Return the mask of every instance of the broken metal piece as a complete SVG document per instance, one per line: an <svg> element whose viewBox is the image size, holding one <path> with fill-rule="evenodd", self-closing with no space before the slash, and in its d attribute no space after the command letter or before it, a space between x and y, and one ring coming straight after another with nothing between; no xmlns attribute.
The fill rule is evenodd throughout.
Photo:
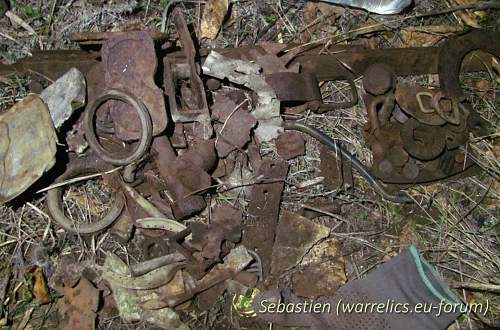
<svg viewBox="0 0 500 330"><path fill-rule="evenodd" d="M352 190L354 187L354 181L351 163L341 153L336 155L330 149L323 145L320 148L320 168L321 176L325 177L323 183L326 188L330 190L335 190L339 189Z"/></svg>
<svg viewBox="0 0 500 330"><path fill-rule="evenodd" d="M247 218L244 224L244 230L242 240L242 244L249 249L258 253L261 258L264 278L270 273L272 248L275 236L275 232L279 214L281 197L284 188L284 184L288 171L288 166L287 162L280 160L263 160L260 167L257 172L258 183L254 184L252 188Z"/></svg>
<svg viewBox="0 0 500 330"><path fill-rule="evenodd" d="M4 203L20 195L36 181L55 164L55 157L57 146L57 136L50 115L49 110L41 98L35 95L29 95L5 112L0 114L0 203Z"/></svg>
<svg viewBox="0 0 500 330"><path fill-rule="evenodd" d="M278 154L285 160L289 160L295 158L299 156L305 155L306 150L305 147L305 141L303 137L299 133L293 132L286 132L279 135L276 141L276 146Z"/></svg>
<svg viewBox="0 0 500 330"><path fill-rule="evenodd" d="M280 114L280 103L275 92L272 88L265 80L261 73L262 68L257 64L239 60L232 59L224 56L214 51L212 51L203 64L203 74L222 79L227 79L232 82L246 87L256 92L258 98L254 110L250 113L258 120L259 124L254 133L261 142L269 141L277 137L282 131L282 120Z"/></svg>
<svg viewBox="0 0 500 330"><path fill-rule="evenodd" d="M48 79L52 82L57 80L72 68L76 68L85 75L98 61L98 54L88 52L80 50L36 50L32 52L32 56L24 58L12 65L8 65L0 64L0 75L27 74L38 79L43 78Z"/></svg>
<svg viewBox="0 0 500 330"><path fill-rule="evenodd" d="M197 249L204 258L216 260L220 258L222 242L226 240L236 243L240 241L241 236L243 212L240 210L225 204L214 207L212 211L212 221L210 225L206 225L199 223L191 223L190 227L193 233L193 238L190 242L190 245Z"/></svg>
<svg viewBox="0 0 500 330"><path fill-rule="evenodd" d="M345 262L341 250L342 243L338 240L333 238L327 238L312 247L302 259L298 270L292 274L291 278L293 291L296 295L313 299L323 296L332 296L341 286L345 284L347 280L345 270Z"/></svg>
<svg viewBox="0 0 500 330"><path fill-rule="evenodd" d="M404 125L401 131L401 136L404 149L413 157L419 160L431 160L437 158L442 153L446 146L446 138L444 129L439 126L431 126L419 123L414 119L409 119Z"/></svg>
<svg viewBox="0 0 500 330"><path fill-rule="evenodd" d="M86 85L85 78L81 72L75 68L73 68L52 84L43 90L40 96L48 107L55 128L59 129L66 120L72 115L74 111L84 106L86 99Z"/></svg>
<svg viewBox="0 0 500 330"><path fill-rule="evenodd" d="M228 156L231 151L238 149L242 149L251 139L251 133L253 129L257 124L257 120L243 108L244 103L246 103L246 99L237 105L230 97L220 94L215 96L215 101L212 107L213 111L213 117L220 122L215 145L219 157L224 158Z"/></svg>
<svg viewBox="0 0 500 330"><path fill-rule="evenodd" d="M271 74L265 75L265 81L272 87L276 94L278 99L283 102L307 102L314 101L321 102L322 97L316 77L313 73L307 72L298 73L290 72L279 72Z"/></svg>
<svg viewBox="0 0 500 330"><path fill-rule="evenodd" d="M194 288L190 288L184 293L177 296L165 297L164 298L167 302L169 306L174 307L190 299L196 294L209 289L222 282L232 278L248 266L253 259L244 246L240 245L230 251L230 253L224 257L224 264L218 264L196 284Z"/></svg>
<svg viewBox="0 0 500 330"><path fill-rule="evenodd" d="M165 92L169 99L170 113L173 121L177 123L190 122L199 122L202 127L202 135L203 139L207 140L211 138L213 134L207 100L203 83L199 75L200 71L199 66L196 62L196 49L182 12L179 8L175 8L173 12L173 18L180 41L183 47L182 51L185 57L184 59L164 57L164 76ZM180 98L184 103L180 105L178 101L179 95L180 91Z"/></svg>
<svg viewBox="0 0 500 330"><path fill-rule="evenodd" d="M162 90L155 85L154 78L157 67L157 59L153 41L147 32L129 32L123 36L111 39L104 44L101 51L103 64L105 72L106 89L114 89L122 91L138 101L148 112L152 125L153 136L161 134L166 128L168 119ZM113 119L114 127L114 133L121 139L127 141L138 139L145 134L145 127L139 115L140 122L136 121L134 115L137 111L136 106L131 104L126 100L120 100L124 102L112 102L110 114Z"/></svg>
<svg viewBox="0 0 500 330"><path fill-rule="evenodd" d="M143 103L131 94L118 90L111 89L105 91L99 96L98 96L85 112L84 123L85 133L86 139L90 146L100 158L109 163L115 165L127 165L139 160L146 154L150 146L153 134L153 129L150 115L147 109ZM128 104L136 113L139 119L139 123L141 128L140 139L132 154L121 155L117 155L110 151L104 148L98 138L96 130L95 119L96 112L99 107L109 100L117 100Z"/></svg>
<svg viewBox="0 0 500 330"><path fill-rule="evenodd" d="M155 162L161 176L165 179L167 187L171 200L171 205L174 217L178 220L183 220L201 211L206 208L206 202L201 195L211 184L211 178L207 171L211 171L217 164L217 158L214 146L214 140L207 140L199 142L197 145L190 147L188 151L177 158L168 138L164 136L159 136L154 139L153 144L153 149L157 152L154 156Z"/></svg>
<svg viewBox="0 0 500 330"><path fill-rule="evenodd" d="M330 229L322 225L314 223L310 220L295 213L285 211L280 220L276 229L276 237L272 251L271 273L276 276L282 274L297 265L313 246L330 235Z"/></svg>
<svg viewBox="0 0 500 330"><path fill-rule="evenodd" d="M130 266L130 271L133 276L139 276L144 275L154 270L170 264L185 261L186 259L182 254L178 253L172 253L174 254L169 254L161 256L142 262L134 264Z"/></svg>
<svg viewBox="0 0 500 330"><path fill-rule="evenodd" d="M107 213L102 219L96 222L86 223L74 223L71 219L66 216L63 206L63 195L64 187L59 186L48 191L46 201L49 214L58 224L66 230L75 233L83 235L89 235L94 234L109 227L120 215L125 205L125 198L122 193L115 192L111 195L114 201ZM70 163L69 167L63 175L56 179L56 184L80 176L102 172L104 168L102 163L96 159L92 158L83 159Z"/></svg>
<svg viewBox="0 0 500 330"><path fill-rule="evenodd" d="M120 37L128 37L130 33L144 32L148 33L150 37L154 40L161 40L165 39L169 36L165 33L154 31L118 31L116 32L75 32L70 35L69 39L73 42L77 43L80 45L100 45L112 39Z"/></svg>
<svg viewBox="0 0 500 330"><path fill-rule="evenodd" d="M500 36L499 32L480 29L473 29L448 39L443 45L440 52L438 70L439 72L440 86L445 96L449 98L453 103L455 107L466 98L460 85L459 75L461 71L461 67L466 55L476 50L480 50L500 58L500 44L494 40L499 40Z"/></svg>
<svg viewBox="0 0 500 330"><path fill-rule="evenodd" d="M77 329L94 329L99 305L99 292L90 281L83 277L82 277L74 288L70 287L64 287L64 297L59 302L59 311L61 318L60 329L68 330Z"/></svg>

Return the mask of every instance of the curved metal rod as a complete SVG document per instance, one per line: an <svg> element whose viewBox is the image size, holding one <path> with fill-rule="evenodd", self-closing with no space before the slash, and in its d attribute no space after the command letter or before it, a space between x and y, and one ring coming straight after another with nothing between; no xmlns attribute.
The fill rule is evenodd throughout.
<svg viewBox="0 0 500 330"><path fill-rule="evenodd" d="M121 213L125 205L125 198L123 194L119 192L113 193L114 202L106 215L99 221L88 223L82 223L75 226L74 222L64 214L62 195L65 187L60 186L48 191L46 200L49 213L58 224L65 229L71 232L83 235L89 235L94 234L109 227L118 217ZM80 175L92 174L101 171L101 168L97 165L90 162L86 162L78 163L69 168L68 171L58 178L55 182L62 182L66 180L74 178Z"/></svg>
<svg viewBox="0 0 500 330"><path fill-rule="evenodd" d="M300 123L287 121L284 125L285 130L295 130L306 134L316 139L331 150L338 154L339 152L344 157L350 161L353 166L359 173L362 177L366 179L376 192L384 199L397 203L410 203L414 201L404 192L400 192L393 194L386 191L384 187L380 182L380 181L373 176L371 174L364 164L359 161L356 157L342 147L333 139L316 128Z"/></svg>

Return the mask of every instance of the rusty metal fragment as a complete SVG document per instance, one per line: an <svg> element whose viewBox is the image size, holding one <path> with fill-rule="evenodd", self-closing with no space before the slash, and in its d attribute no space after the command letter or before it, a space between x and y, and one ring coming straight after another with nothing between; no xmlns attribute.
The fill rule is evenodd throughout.
<svg viewBox="0 0 500 330"><path fill-rule="evenodd" d="M311 248L320 241L328 237L330 233L330 229L322 225L317 224L306 218L291 212L285 211L276 229L276 239L272 251L272 256L271 273L275 275L281 274L297 265Z"/></svg>
<svg viewBox="0 0 500 330"><path fill-rule="evenodd" d="M266 82L272 87L280 101L293 102L304 102L317 101L321 102L322 98L316 77L313 73L307 72L300 73L290 72L279 72L276 73L265 75Z"/></svg>
<svg viewBox="0 0 500 330"><path fill-rule="evenodd" d="M288 160L295 158L299 156L305 155L306 150L305 147L305 141L301 134L294 132L286 132L279 135L276 141L277 152L283 159Z"/></svg>
<svg viewBox="0 0 500 330"><path fill-rule="evenodd" d="M219 259L220 256L222 243L226 240L236 243L241 239L242 222L243 212L240 210L225 204L215 207L212 211L212 221L210 225L204 225L197 223L190 226L193 232L193 238L190 243L190 244L198 250L203 257L209 259Z"/></svg>
<svg viewBox="0 0 500 330"><path fill-rule="evenodd" d="M190 299L196 294L209 289L218 284L232 278L246 267L248 266L253 259L244 246L240 245L232 250L224 259L224 264L218 264L206 275L199 281L198 281L194 287L187 290L186 293L177 296L165 297L165 299L168 303L169 306L174 307Z"/></svg>
<svg viewBox="0 0 500 330"><path fill-rule="evenodd" d="M220 124L217 130L216 148L219 157L223 158L227 157L230 152L237 149L242 149L251 139L251 132L257 123L256 119L245 110L243 106L246 101L246 99L240 104L235 103L231 98L224 95L225 94L220 94L215 97L215 101L212 107L213 111L213 116Z"/></svg>
<svg viewBox="0 0 500 330"><path fill-rule="evenodd" d="M261 256L264 278L269 274L271 266L271 257L275 235L276 226L278 221L280 206L281 195L284 188L284 181L287 175L288 170L288 166L287 162L280 160L263 160L256 177L259 181L252 188L250 200L248 208L248 215L244 225L244 230L242 240L242 244L250 250L257 252Z"/></svg>
<svg viewBox="0 0 500 330"><path fill-rule="evenodd" d="M201 195L205 190L211 186L211 177L207 172L212 171L215 167L217 162L217 158L214 146L215 140L210 140L200 141L195 145L189 148L187 152L177 157L167 137L161 136L154 139L153 144L153 149L157 152L154 156L156 165L161 175L166 181L168 191L170 195L173 214L177 220L185 219L201 211L206 207L206 203Z"/></svg>
<svg viewBox="0 0 500 330"><path fill-rule="evenodd" d="M72 218L68 217L64 210L63 195L64 187L60 186L52 189L47 193L47 198L46 202L49 213L54 221L61 227L70 232L85 235L91 235L107 228L120 216L125 204L125 198L121 192L112 191L112 195L113 203L109 210L102 217L99 221L87 223L75 223ZM103 172L106 168L105 164L93 157L89 157L80 159L71 163L67 170L61 176L56 179L56 183L60 183L81 176Z"/></svg>
<svg viewBox="0 0 500 330"><path fill-rule="evenodd" d="M199 75L201 70L196 62L196 49L192 38L182 12L179 8L175 8L173 14L173 18L180 41L183 47L182 51L185 58L164 57L164 76L165 92L169 98L170 113L173 121L177 123L190 122L199 122L202 127L201 137L206 140L210 139L213 135L213 131L210 120L210 116L203 83ZM182 102L178 102L179 92Z"/></svg>
<svg viewBox="0 0 500 330"><path fill-rule="evenodd" d="M12 65L8 65L0 64L0 75L27 74L38 79L43 78L48 79L52 82L57 80L72 68L76 68L85 75L98 61L99 54L78 50L36 50L32 52L32 56L24 58Z"/></svg>
<svg viewBox="0 0 500 330"><path fill-rule="evenodd" d="M412 85L402 83L398 83L395 94L396 100L397 103L404 112L424 124L435 126L439 126L445 124L446 120L441 117L432 107L432 101L439 90L426 89L419 85L418 84Z"/></svg>
<svg viewBox="0 0 500 330"><path fill-rule="evenodd" d="M336 155L330 150L324 146L320 146L320 168L321 174L324 178L324 185L327 189L332 190L342 189L351 190L354 188L354 181L351 163L340 153Z"/></svg>
<svg viewBox="0 0 500 330"><path fill-rule="evenodd" d="M57 136L50 115L49 110L41 98L35 95L29 95L10 109L0 115L0 203L6 202L18 196L36 181L55 164L55 157L57 145Z"/></svg>
<svg viewBox="0 0 500 330"><path fill-rule="evenodd" d="M130 32L125 35L111 39L104 44L101 51L105 74L106 87L110 89L116 89L127 92L140 100L145 106L150 114L153 126L153 135L156 136L164 131L168 122L162 90L155 85L154 78L157 67L157 59L153 41L147 32ZM134 111L130 106L121 102L113 101L110 112L114 122L115 134L121 139L126 141L140 138L140 125L135 119Z"/></svg>
<svg viewBox="0 0 500 330"><path fill-rule="evenodd" d="M329 238L312 247L310 251L303 258L298 270L292 274L292 285L293 291L296 295L313 299L323 296L332 296L341 286L345 284L347 280L345 272L345 264L341 249L341 242L336 239Z"/></svg>
<svg viewBox="0 0 500 330"><path fill-rule="evenodd" d="M232 59L224 56L214 51L212 51L203 64L203 74L215 77L219 79L228 79L232 82L246 87L256 92L258 98L252 114L259 122L259 124L255 131L257 138L261 141L269 141L277 137L283 131L282 126L282 120L280 116L280 103L274 91L261 74L261 67L257 64L239 60Z"/></svg>
<svg viewBox="0 0 500 330"><path fill-rule="evenodd" d="M73 42L77 43L81 45L100 45L111 39L119 37L126 37L130 33L139 32L141 31L118 31L114 32L76 32L71 34L69 38ZM146 31L153 40L160 40L168 38L168 34L155 31Z"/></svg>
<svg viewBox="0 0 500 330"><path fill-rule="evenodd" d="M79 329L94 329L99 303L99 292L90 281L83 277L82 277L74 288L70 287L64 287L64 297L59 301L60 329L68 330Z"/></svg>

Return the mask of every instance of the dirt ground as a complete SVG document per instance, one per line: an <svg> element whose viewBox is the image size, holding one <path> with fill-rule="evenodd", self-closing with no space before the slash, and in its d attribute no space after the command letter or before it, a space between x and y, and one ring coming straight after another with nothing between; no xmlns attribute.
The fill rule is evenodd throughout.
<svg viewBox="0 0 500 330"><path fill-rule="evenodd" d="M313 197L325 197L341 206L341 214L320 216L316 221L334 229L333 236L341 242L347 280L361 278L378 265L396 255L413 243L466 302L488 303L489 311L484 315L466 314L452 325L451 329L477 329L500 326L500 151L500 102L499 71L477 74L462 74L462 83L475 108L497 129L489 137L473 137L470 147L474 152L483 171L477 176L434 183L430 185L412 187L407 190L416 203L402 206L380 200L361 177L356 176L354 191L328 190L320 181L320 151L317 141L308 138L306 145L307 155L290 161L290 168L282 200L282 210L296 211ZM201 47L240 47L267 41L285 43L317 43L383 47L436 46L449 35L468 26L477 26L500 31L500 12L489 10L479 12L467 11L439 13L458 4L478 1L416 0L414 6L400 15L384 16L369 14L365 11L330 5L314 5L307 1L267 0L252 1L233 0L220 32L215 40L202 40ZM45 195L30 192L19 201L0 207L0 321L5 329L53 329L58 327L57 294L50 291L51 303L38 304L33 293L34 267L50 273L64 255L74 255L80 260L102 260L108 250L127 258L128 248L105 233L86 238L70 235L53 224L45 209ZM6 16L0 17L0 62L10 64L29 55L32 49L49 50L79 48L68 39L73 32L94 31L160 30L164 25L166 31L174 35L173 26L168 15L163 14L169 1L25 0L12 0L9 7L27 26L14 22ZM356 106L323 114L308 112L301 114L301 119L339 140L365 164L371 163L371 152L363 137L363 127L367 120L365 108L362 102ZM181 317L189 327L199 329L244 328L234 315L227 314L225 301L231 297L221 296L217 304L207 311L187 313ZM7 78L0 76L0 111L4 111L30 92L30 79L20 76ZM72 210L88 220L104 206L94 204L105 195L97 181L75 188L75 195L87 199L87 203L75 204ZM190 24L199 32L203 1L178 1ZM153 329L148 323L126 324L118 317L99 320L97 329ZM321 89L329 102L348 99L348 87L341 83L325 83ZM404 78L430 86L440 84L434 75ZM262 147L262 154L274 155L276 151L273 144ZM233 197L221 193L213 196L219 202ZM426 13L435 13L424 17L418 16Z"/></svg>

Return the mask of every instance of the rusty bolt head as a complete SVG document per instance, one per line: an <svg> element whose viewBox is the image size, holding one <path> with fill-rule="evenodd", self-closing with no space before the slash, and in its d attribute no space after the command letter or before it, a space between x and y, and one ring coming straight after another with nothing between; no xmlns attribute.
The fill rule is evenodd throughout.
<svg viewBox="0 0 500 330"><path fill-rule="evenodd" d="M394 85L395 81L394 74L392 70L387 64L377 63L372 65L366 69L364 73L363 82L364 89L369 93L375 95L382 95L386 93L392 89Z"/></svg>

